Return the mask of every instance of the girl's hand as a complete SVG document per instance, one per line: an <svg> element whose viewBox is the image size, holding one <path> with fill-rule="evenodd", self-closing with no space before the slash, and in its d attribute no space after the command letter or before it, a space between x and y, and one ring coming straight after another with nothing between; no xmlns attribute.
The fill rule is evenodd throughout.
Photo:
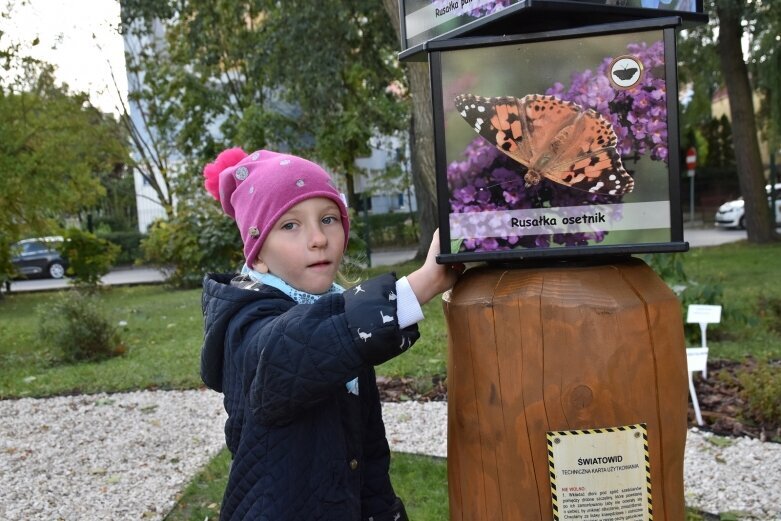
<svg viewBox="0 0 781 521"><path fill-rule="evenodd" d="M436 256L440 250L439 234L437 229L434 234L426 259L420 268L406 277L421 306L428 302L435 296L453 287L459 275L464 271L464 264L444 265L436 263Z"/></svg>

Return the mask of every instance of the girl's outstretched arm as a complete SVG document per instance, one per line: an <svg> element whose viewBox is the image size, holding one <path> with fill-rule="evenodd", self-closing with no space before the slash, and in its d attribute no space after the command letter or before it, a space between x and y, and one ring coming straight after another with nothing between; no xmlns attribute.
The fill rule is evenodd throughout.
<svg viewBox="0 0 781 521"><path fill-rule="evenodd" d="M435 296L453 287L458 277L464 269L463 264L447 265L441 265L436 262L436 256L440 249L439 230L437 229L434 234L428 253L423 265L417 270L407 276L410 286L415 294L421 306L428 302Z"/></svg>

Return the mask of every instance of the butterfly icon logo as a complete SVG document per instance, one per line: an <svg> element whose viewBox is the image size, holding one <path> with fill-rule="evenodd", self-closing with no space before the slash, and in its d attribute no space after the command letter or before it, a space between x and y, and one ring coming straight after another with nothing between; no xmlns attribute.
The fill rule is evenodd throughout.
<svg viewBox="0 0 781 521"><path fill-rule="evenodd" d="M612 126L604 117L592 109L586 109L576 103L562 100L554 96L531 94L521 98L509 96L487 98L464 93L455 98L455 105L460 114L477 133L505 154L525 167L524 180L527 186L538 185L543 178L564 186L594 194L619 196L634 190L634 180L623 167L620 155L616 149L617 138Z"/></svg>
<svg viewBox="0 0 781 521"><path fill-rule="evenodd" d="M643 73L643 65L641 61L635 57L630 55L624 55L616 58L612 61L609 67L609 78L612 85L619 90L624 90L633 88L641 81Z"/></svg>
<svg viewBox="0 0 781 521"><path fill-rule="evenodd" d="M613 75L617 78L624 81L628 81L632 79L637 73L639 69L635 67L630 67L632 68L619 69L613 70Z"/></svg>

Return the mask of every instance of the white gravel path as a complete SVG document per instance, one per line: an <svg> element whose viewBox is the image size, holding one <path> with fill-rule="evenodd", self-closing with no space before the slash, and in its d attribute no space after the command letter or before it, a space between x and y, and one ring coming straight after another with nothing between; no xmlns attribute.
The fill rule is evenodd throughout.
<svg viewBox="0 0 781 521"><path fill-rule="evenodd" d="M221 395L208 391L160 391L0 401L0 520L161 520L176 502L176 496L196 474L224 445ZM715 438L708 433L690 431L686 450L685 473L686 503L711 513L742 512L740 519L781 521L781 445L743 438L735 439ZM393 451L446 456L446 403L384 403L387 434Z"/></svg>
<svg viewBox="0 0 781 521"><path fill-rule="evenodd" d="M175 497L224 444L221 426L224 420L220 394L202 391L141 392L0 401L0 520L161 520L175 504Z"/></svg>

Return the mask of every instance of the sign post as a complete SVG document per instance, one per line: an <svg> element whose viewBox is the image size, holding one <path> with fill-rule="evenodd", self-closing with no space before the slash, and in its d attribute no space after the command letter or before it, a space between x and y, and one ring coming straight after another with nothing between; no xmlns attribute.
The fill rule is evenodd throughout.
<svg viewBox="0 0 781 521"><path fill-rule="evenodd" d="M649 266L629 254L686 251L680 207L680 162L666 159L680 153L677 113L676 31L686 17L693 23L706 22L701 0L683 2L690 13L643 7L647 2L591 0L400 0L402 59L417 59L423 52L430 63L440 244L439 263L487 262L468 269L442 300L448 328L448 488L450 521L677 521L685 517L683 473L687 409L686 354L680 303L676 295ZM635 98L640 92L657 128L667 128L665 141L655 142L656 130L636 125ZM580 90L584 84L600 85L597 97ZM688 169L694 176L696 150Z"/></svg>
<svg viewBox="0 0 781 521"><path fill-rule="evenodd" d="M443 299L448 332L448 474L451 521L679 521L685 518L683 470L687 423L687 374L681 308L678 298L661 278L638 258L602 264L572 264L507 267L487 265L468 269Z"/></svg>
<svg viewBox="0 0 781 521"><path fill-rule="evenodd" d="M695 147L691 147L687 150L686 157L687 175L690 180L690 222L693 222L694 218L694 180L697 157Z"/></svg>

